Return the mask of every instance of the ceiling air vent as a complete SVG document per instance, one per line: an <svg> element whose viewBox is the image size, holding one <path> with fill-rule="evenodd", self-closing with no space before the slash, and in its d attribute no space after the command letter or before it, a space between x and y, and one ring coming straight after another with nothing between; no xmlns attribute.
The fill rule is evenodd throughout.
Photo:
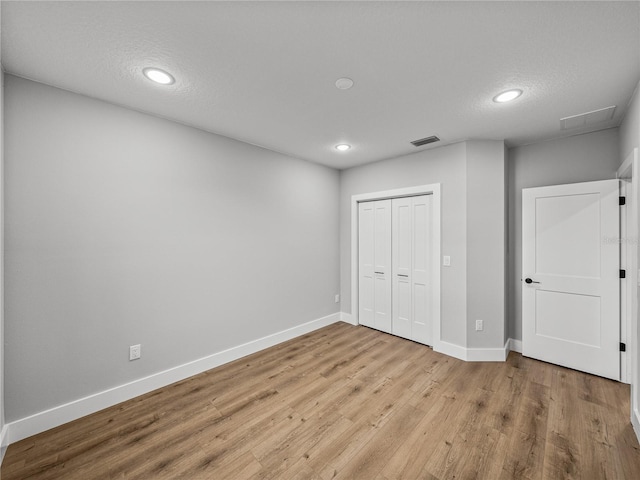
<svg viewBox="0 0 640 480"><path fill-rule="evenodd" d="M412 144L417 147L436 142L440 141L440 139L436 136L432 136L428 137L413 141L411 141Z"/></svg>
<svg viewBox="0 0 640 480"><path fill-rule="evenodd" d="M561 130L583 127L602 122L608 121L612 119L616 108L616 106L612 106L601 109L560 119Z"/></svg>

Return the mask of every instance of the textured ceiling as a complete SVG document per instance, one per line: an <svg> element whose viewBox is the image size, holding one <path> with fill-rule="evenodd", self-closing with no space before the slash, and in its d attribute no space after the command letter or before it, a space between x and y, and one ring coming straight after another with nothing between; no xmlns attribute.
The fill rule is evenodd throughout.
<svg viewBox="0 0 640 480"><path fill-rule="evenodd" d="M505 139L508 145L519 145L619 125L640 76L640 2L191 2L175 1L153 2L2 2L1 60L6 72L167 118L338 169L419 151L409 141L436 134L442 141L423 149L467 139ZM618 105L611 121L570 130L560 130L560 118L611 106ZM152 84L140 74L147 65L161 67L176 76L176 84L166 87ZM524 90L524 95L510 104L495 104L491 97L513 86ZM356 82L351 90L337 90L335 80L347 76ZM333 148L338 142L354 145L350 151L340 153Z"/></svg>

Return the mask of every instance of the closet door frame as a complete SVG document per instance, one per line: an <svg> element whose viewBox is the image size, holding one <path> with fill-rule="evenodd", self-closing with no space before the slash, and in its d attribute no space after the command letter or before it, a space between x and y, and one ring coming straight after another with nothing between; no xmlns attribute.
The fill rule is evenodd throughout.
<svg viewBox="0 0 640 480"><path fill-rule="evenodd" d="M439 346L441 335L441 307L440 303L441 293L440 283L441 279L440 265L441 247L441 187L438 183L412 187L353 195L351 199L351 296L352 300L351 311L351 316L346 318L350 323L359 324L359 308L358 261L359 257L358 246L358 204L362 202L421 195L432 195L432 225L433 231L432 242L431 263L434 267L431 273L431 300L430 317L432 321L432 341L434 349Z"/></svg>

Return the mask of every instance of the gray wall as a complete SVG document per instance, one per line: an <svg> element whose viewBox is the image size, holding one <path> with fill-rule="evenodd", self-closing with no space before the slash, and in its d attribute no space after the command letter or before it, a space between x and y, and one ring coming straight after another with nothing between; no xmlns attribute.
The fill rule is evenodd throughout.
<svg viewBox="0 0 640 480"><path fill-rule="evenodd" d="M521 291L522 235L522 188L574 183L615 178L619 164L618 141L618 129L614 128L577 136L509 149L508 154L509 216L509 276L508 281L509 317L509 337L522 340Z"/></svg>
<svg viewBox="0 0 640 480"><path fill-rule="evenodd" d="M339 290L338 208L339 176L337 171L133 111L8 75L5 80L6 150L6 410L8 422L339 311L333 297ZM142 343L142 359L128 362L128 346Z"/></svg>
<svg viewBox="0 0 640 480"><path fill-rule="evenodd" d="M451 255L451 266L441 268L441 305L442 327L441 335L443 340L462 346L466 345L466 197L466 147L463 142L453 145L427 150L399 158L348 169L341 172L340 205L341 296L343 312L352 313L351 296L351 199L352 195L441 182L442 208L442 255Z"/></svg>
<svg viewBox="0 0 640 480"><path fill-rule="evenodd" d="M640 81L628 106L628 108L620 128L620 163L622 163L632 151L640 145Z"/></svg>
<svg viewBox="0 0 640 480"><path fill-rule="evenodd" d="M500 141L466 141L467 149L467 326L467 348L498 348L505 345L505 262L505 232L506 226L505 209L506 193L505 174L506 164L504 143ZM484 327L483 331L476 331L475 322L479 319L483 320Z"/></svg>
<svg viewBox="0 0 640 480"><path fill-rule="evenodd" d="M342 311L354 314L351 299L351 196L359 194L440 182L442 211L441 254L451 256L451 267L441 267L441 340L460 346L498 348L504 346L505 314L504 246L505 216L505 164L504 145L502 141L471 141L428 150L415 154L341 171L340 220L341 276ZM484 319L485 328L484 332L475 332L475 319Z"/></svg>

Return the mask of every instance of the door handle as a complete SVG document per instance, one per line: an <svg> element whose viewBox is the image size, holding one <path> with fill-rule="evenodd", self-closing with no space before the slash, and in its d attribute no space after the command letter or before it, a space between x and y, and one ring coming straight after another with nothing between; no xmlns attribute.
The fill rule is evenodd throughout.
<svg viewBox="0 0 640 480"><path fill-rule="evenodd" d="M532 280L531 278L526 278L525 281L525 283L530 284L534 283L539 284L540 282Z"/></svg>
<svg viewBox="0 0 640 480"><path fill-rule="evenodd" d="M400 277L408 277L408 275L402 274L396 274Z"/></svg>
<svg viewBox="0 0 640 480"><path fill-rule="evenodd" d="M374 272L376 274L384 274L384 272L376 272L378 271Z"/></svg>

